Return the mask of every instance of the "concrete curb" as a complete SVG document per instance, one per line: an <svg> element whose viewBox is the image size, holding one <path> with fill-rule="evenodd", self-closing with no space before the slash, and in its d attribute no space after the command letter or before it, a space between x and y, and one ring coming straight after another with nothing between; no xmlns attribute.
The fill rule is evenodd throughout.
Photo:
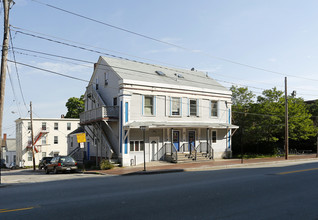
<svg viewBox="0 0 318 220"><path fill-rule="evenodd" d="M162 170L157 170L141 171L133 172L131 173L121 174L121 176L125 176L138 175L148 175L157 174L168 173L183 172L186 170L182 169L164 169Z"/></svg>

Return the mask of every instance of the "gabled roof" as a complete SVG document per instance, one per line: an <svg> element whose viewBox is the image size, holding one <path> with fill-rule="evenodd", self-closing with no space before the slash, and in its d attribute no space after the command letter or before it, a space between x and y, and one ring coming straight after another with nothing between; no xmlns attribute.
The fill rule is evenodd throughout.
<svg viewBox="0 0 318 220"><path fill-rule="evenodd" d="M189 87L198 89L203 90L201 89L217 90L221 92L229 93L229 90L213 79L206 76L205 72L187 70L172 68L163 66L150 64L134 61L122 59L118 59L106 57L100 57L99 62L105 61L118 75L121 79L130 81L135 81L147 83L156 83L168 85L172 86ZM101 68L106 68L101 66Z"/></svg>
<svg viewBox="0 0 318 220"><path fill-rule="evenodd" d="M16 139L7 139L6 142L6 151L16 151Z"/></svg>

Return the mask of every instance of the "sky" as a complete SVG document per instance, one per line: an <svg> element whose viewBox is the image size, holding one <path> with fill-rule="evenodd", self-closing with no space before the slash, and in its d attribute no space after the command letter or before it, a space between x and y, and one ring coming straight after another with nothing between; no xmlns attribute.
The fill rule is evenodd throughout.
<svg viewBox="0 0 318 220"><path fill-rule="evenodd" d="M317 83L318 79L318 21L318 0L227 0L223 1L215 0L115 0L66 0L16 0L10 11L10 20L13 49L9 51L8 60L20 63L15 66L13 62L9 62L6 80L5 100L3 120L3 133L7 133L9 138L15 138L15 119L29 117L30 102L32 102L34 118L58 118L67 112L65 105L69 97L80 97L84 92L93 71L93 63L97 61L100 55L107 55L172 67L187 69L193 68L205 72L229 89L232 85L247 87L257 95L261 95L263 90L275 87L284 91L284 78L287 77L288 93L296 90L297 96L309 100L317 99L318 95ZM78 78L78 80L33 68L37 67ZM3 36L3 8L1 2L0 25L0 36ZM57 56L83 60L88 62L81 62L62 58ZM43 55L43 53L52 54L56 56ZM80 15L76 16L63 10ZM50 7L46 4L59 8Z"/></svg>

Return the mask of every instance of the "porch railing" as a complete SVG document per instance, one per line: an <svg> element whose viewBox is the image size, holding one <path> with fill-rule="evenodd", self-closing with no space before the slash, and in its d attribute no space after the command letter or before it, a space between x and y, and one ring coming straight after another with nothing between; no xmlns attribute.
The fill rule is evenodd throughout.
<svg viewBox="0 0 318 220"><path fill-rule="evenodd" d="M169 155L171 158L171 162L176 162L177 164L178 160L178 152L174 144L169 143L167 143L163 145L165 153L165 158L166 160Z"/></svg>
<svg viewBox="0 0 318 220"><path fill-rule="evenodd" d="M83 112L80 115L80 119L81 123L83 123L91 121L100 120L103 118L118 118L119 116L119 110L118 106L103 106Z"/></svg>
<svg viewBox="0 0 318 220"><path fill-rule="evenodd" d="M201 153L204 156L210 159L214 159L214 150L210 144L206 142L202 142L196 147L195 148L195 158L193 159L197 160L197 153Z"/></svg>

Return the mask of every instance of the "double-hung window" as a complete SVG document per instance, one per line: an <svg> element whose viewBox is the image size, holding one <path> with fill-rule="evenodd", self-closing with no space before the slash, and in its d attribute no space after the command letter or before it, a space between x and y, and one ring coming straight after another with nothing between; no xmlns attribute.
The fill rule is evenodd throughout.
<svg viewBox="0 0 318 220"><path fill-rule="evenodd" d="M181 114L181 98L177 97L172 97L171 100L171 115L174 116L180 116Z"/></svg>
<svg viewBox="0 0 318 220"><path fill-rule="evenodd" d="M218 116L218 102L216 101L211 101L211 116L216 117Z"/></svg>
<svg viewBox="0 0 318 220"><path fill-rule="evenodd" d="M190 104L189 102L190 106L190 116L197 116L197 100L195 99L190 99Z"/></svg>
<svg viewBox="0 0 318 220"><path fill-rule="evenodd" d="M144 96L144 115L146 115L150 116L154 115L154 97L152 96Z"/></svg>
<svg viewBox="0 0 318 220"><path fill-rule="evenodd" d="M67 130L71 130L71 123L67 123Z"/></svg>
<svg viewBox="0 0 318 220"><path fill-rule="evenodd" d="M58 144L58 136L54 136L54 144Z"/></svg>
<svg viewBox="0 0 318 220"><path fill-rule="evenodd" d="M54 130L58 130L58 123L56 121L54 124Z"/></svg>

